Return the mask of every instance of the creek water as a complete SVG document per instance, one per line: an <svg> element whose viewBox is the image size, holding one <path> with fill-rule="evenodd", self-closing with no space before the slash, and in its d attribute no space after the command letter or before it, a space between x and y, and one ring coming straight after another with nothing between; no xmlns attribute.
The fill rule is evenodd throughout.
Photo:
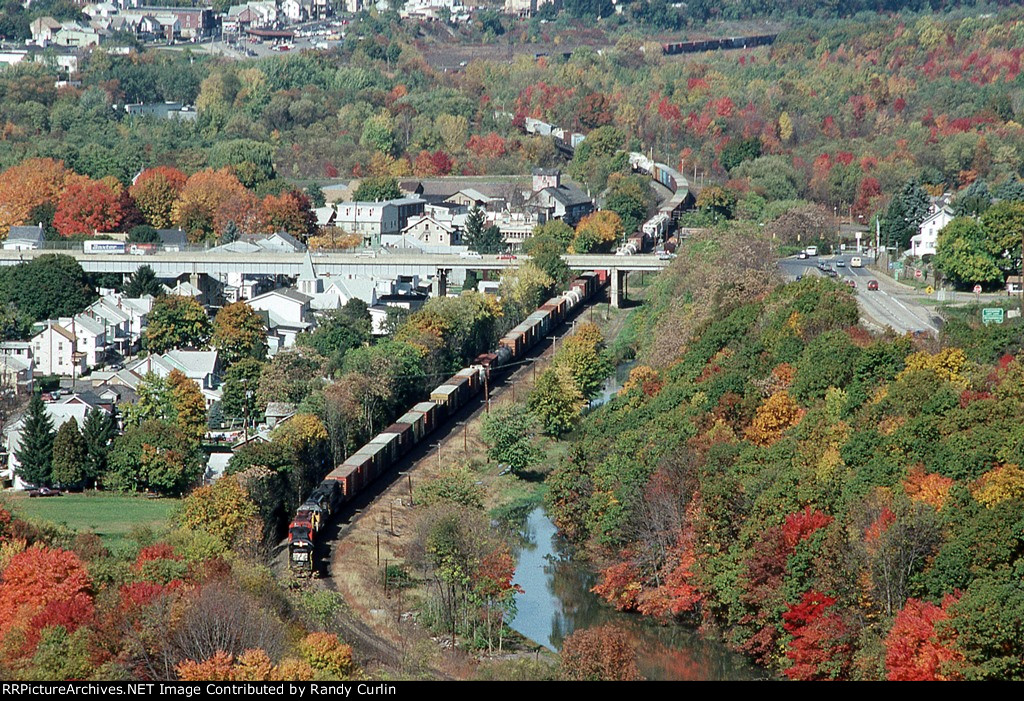
<svg viewBox="0 0 1024 701"><path fill-rule="evenodd" d="M576 630L614 622L627 631L637 645L639 669L642 675L648 680L746 680L764 678L769 675L716 641L703 637L693 629L677 625L661 625L637 615L622 613L605 604L591 590L597 578L585 565L575 559L571 548L559 536L556 528L541 506L528 514L521 526L521 546L514 580L523 590L516 598L517 613L510 625L513 629L536 643L554 651L560 650L564 638ZM634 363L623 363L606 382L603 391L591 404L590 410L607 401L621 386Z"/></svg>

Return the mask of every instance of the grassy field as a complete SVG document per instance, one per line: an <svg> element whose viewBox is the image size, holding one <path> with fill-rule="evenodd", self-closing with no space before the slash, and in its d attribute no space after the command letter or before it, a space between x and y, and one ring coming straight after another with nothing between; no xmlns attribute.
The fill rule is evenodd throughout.
<svg viewBox="0 0 1024 701"><path fill-rule="evenodd" d="M102 538L108 546L115 546L121 543L135 526L149 526L154 529L161 529L168 524L170 513L179 500L169 498L149 499L144 497L98 493L82 493L46 498L30 498L25 494L5 494L3 501L14 514L29 521L47 521L63 525L80 532L94 532Z"/></svg>

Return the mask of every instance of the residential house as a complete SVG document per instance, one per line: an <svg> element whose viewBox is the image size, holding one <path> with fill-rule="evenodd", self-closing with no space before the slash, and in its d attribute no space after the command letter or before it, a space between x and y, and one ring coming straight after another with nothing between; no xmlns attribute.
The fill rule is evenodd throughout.
<svg viewBox="0 0 1024 701"><path fill-rule="evenodd" d="M16 394L30 394L33 390L33 377L34 363L32 355L32 344L28 341L8 341L0 343L0 386L4 390L13 389Z"/></svg>
<svg viewBox="0 0 1024 701"><path fill-rule="evenodd" d="M106 328L104 323L93 318L89 315L81 313L73 317L63 317L58 320L59 325L69 331L76 337L76 350L85 356L85 364L87 368L95 368L105 360L106 348L105 332Z"/></svg>
<svg viewBox="0 0 1024 701"><path fill-rule="evenodd" d="M506 202L504 198L487 195L473 188L468 188L461 190L445 200L445 202L460 205L464 207L468 210L477 207L489 212L501 212L506 206Z"/></svg>
<svg viewBox="0 0 1024 701"><path fill-rule="evenodd" d="M56 35L62 29L62 24L54 18L50 16L44 16L36 19L31 22L29 27L33 43L43 46L53 43Z"/></svg>
<svg viewBox="0 0 1024 701"><path fill-rule="evenodd" d="M534 169L533 182L534 191L523 208L535 217L539 224L555 219L561 220L574 227L583 217L594 211L594 205L591 197L574 185L562 183L559 170Z"/></svg>
<svg viewBox="0 0 1024 701"><path fill-rule="evenodd" d="M279 288L246 301L252 308L261 313L268 330L268 346L272 355L282 348L293 347L297 334L312 328L311 296L289 288Z"/></svg>
<svg viewBox="0 0 1024 701"><path fill-rule="evenodd" d="M3 243L3 250L36 250L42 248L44 239L44 232L42 224L35 226L11 226L8 234Z"/></svg>
<svg viewBox="0 0 1024 701"><path fill-rule="evenodd" d="M149 372L165 378L174 370L178 370L188 378L196 382L202 393L208 409L221 400L220 381L221 368L217 351L172 350L161 354L153 354L128 363L122 371L106 374L101 378L102 382L112 384L124 384L135 390L139 383Z"/></svg>
<svg viewBox="0 0 1024 701"><path fill-rule="evenodd" d="M381 236L389 234L397 234L401 230L398 207L390 202L342 202L337 204L334 225L349 233L362 235L364 245L376 247L381 245Z"/></svg>
<svg viewBox="0 0 1024 701"><path fill-rule="evenodd" d="M78 353L76 349L76 336L54 320L47 320L42 330L31 338L34 365L34 374L38 376L73 376L82 374L86 368L86 357L84 353Z"/></svg>
<svg viewBox="0 0 1024 701"><path fill-rule="evenodd" d="M920 257L927 255L935 255L939 233L954 217L952 208L947 204L933 204L931 210L919 227L919 233L911 237L911 247L909 252L911 256Z"/></svg>

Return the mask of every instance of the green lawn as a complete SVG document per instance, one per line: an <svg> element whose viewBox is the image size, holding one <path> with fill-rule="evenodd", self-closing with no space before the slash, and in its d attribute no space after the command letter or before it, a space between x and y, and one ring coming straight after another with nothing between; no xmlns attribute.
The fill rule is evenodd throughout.
<svg viewBox="0 0 1024 701"><path fill-rule="evenodd" d="M170 498L150 499L144 497L98 493L66 494L58 497L38 498L29 498L27 494L5 494L4 501L15 515L32 521L48 521L63 525L80 532L94 532L102 538L108 546L115 546L121 543L135 525L147 525L155 529L162 529L168 524L170 512L179 500Z"/></svg>

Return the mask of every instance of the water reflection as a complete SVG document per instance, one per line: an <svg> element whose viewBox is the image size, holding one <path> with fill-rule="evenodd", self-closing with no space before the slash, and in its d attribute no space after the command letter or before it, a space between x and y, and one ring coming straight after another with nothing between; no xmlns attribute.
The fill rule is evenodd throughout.
<svg viewBox="0 0 1024 701"><path fill-rule="evenodd" d="M596 577L584 567L575 563L570 552L559 539L555 527L539 507L529 514L523 525L523 546L520 552L515 580L524 590L516 599L518 611L510 627L530 639L553 650L560 649L564 638L575 630L612 622L627 630L637 644L640 671L649 680L714 680L763 678L766 674L719 644L703 638L691 629L675 625L660 626L634 615L624 614L602 604L599 598L590 591Z"/></svg>

